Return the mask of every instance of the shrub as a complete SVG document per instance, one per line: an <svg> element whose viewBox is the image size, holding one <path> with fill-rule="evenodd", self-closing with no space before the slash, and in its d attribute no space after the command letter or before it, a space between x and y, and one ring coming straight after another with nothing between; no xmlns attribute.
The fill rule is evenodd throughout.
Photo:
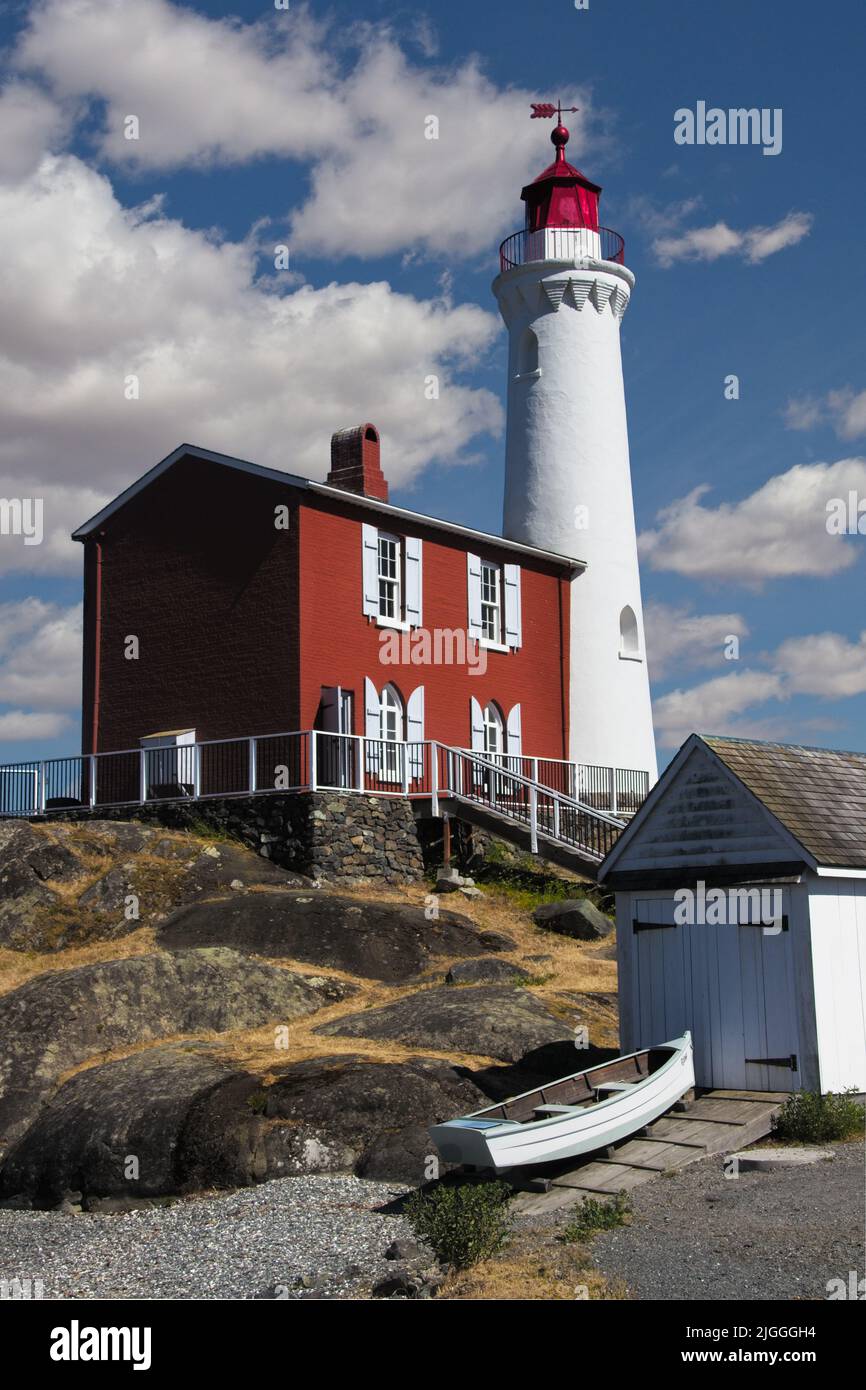
<svg viewBox="0 0 866 1390"><path fill-rule="evenodd" d="M439 1184L428 1192L418 1191L409 1198L404 1210L416 1236L432 1248L440 1261L461 1270L497 1252L502 1246L507 1236L509 1223L506 1205L512 1191L505 1182L493 1181L484 1183L456 1184Z"/></svg>
<svg viewBox="0 0 866 1390"><path fill-rule="evenodd" d="M626 1223L631 1214L631 1204L626 1194L621 1192L615 1195L611 1201L601 1201L591 1198L586 1199L576 1210L562 1231L559 1238L564 1242L579 1242L585 1240L598 1231L615 1228Z"/></svg>
<svg viewBox="0 0 866 1390"><path fill-rule="evenodd" d="M780 1139L814 1143L845 1139L862 1132L864 1127L864 1110L853 1098L854 1092L820 1094L819 1092L801 1091L790 1096L780 1112L773 1118L773 1134Z"/></svg>

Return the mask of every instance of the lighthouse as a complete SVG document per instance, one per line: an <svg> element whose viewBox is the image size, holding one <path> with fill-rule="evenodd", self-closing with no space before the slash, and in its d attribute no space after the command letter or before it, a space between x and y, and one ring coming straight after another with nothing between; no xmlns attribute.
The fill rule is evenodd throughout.
<svg viewBox="0 0 866 1390"><path fill-rule="evenodd" d="M492 287L509 334L506 459L503 534L508 538L584 560L587 566L571 583L569 735L570 758L579 764L646 771L654 782L657 772L645 647L619 330L634 287L634 276L624 263L624 242L617 233L599 226L599 188L565 159L568 134L561 117L551 136L556 152L554 162L521 191L525 207L525 228L506 239L500 249L500 272Z"/></svg>

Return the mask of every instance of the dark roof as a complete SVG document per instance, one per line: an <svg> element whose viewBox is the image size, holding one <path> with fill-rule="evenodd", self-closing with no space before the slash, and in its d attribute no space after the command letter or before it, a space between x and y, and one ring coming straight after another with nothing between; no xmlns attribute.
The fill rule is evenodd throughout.
<svg viewBox="0 0 866 1390"><path fill-rule="evenodd" d="M805 848L820 866L866 868L866 753L851 752L715 736L702 736L703 741Z"/></svg>
<svg viewBox="0 0 866 1390"><path fill-rule="evenodd" d="M197 458L259 478L282 483L292 487L375 511L387 516L440 529L462 537L483 541L495 547L542 560L574 573L586 569L585 561L414 511L355 493L331 484L318 482L193 445L184 443L179 446L72 533L72 539L82 542L99 530L108 519L184 457Z"/></svg>

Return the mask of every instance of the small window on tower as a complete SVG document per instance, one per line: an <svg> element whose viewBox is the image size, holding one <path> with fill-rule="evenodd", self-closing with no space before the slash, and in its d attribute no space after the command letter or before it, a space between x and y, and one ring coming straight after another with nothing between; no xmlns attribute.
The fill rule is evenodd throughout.
<svg viewBox="0 0 866 1390"><path fill-rule="evenodd" d="M625 606L620 615L620 647L619 654L621 658L641 660L637 621L634 611L630 606Z"/></svg>
<svg viewBox="0 0 866 1390"><path fill-rule="evenodd" d="M531 328L526 328L520 340L518 359L518 375L524 376L538 371L538 342L536 334Z"/></svg>

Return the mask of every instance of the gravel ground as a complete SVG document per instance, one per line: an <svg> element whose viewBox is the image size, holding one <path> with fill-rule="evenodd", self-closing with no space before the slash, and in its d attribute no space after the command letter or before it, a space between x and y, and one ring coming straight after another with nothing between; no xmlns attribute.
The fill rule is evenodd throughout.
<svg viewBox="0 0 866 1390"><path fill-rule="evenodd" d="M412 1237L406 1221L377 1211L407 1190L400 1186L340 1176L314 1176L277 1180L238 1192L181 1200L170 1206L108 1215L0 1210L0 1279L42 1279L45 1298L250 1299L277 1285L288 1287L290 1297L305 1296L294 1284L308 1275L320 1297L363 1297L373 1282L395 1271L395 1264L383 1257L392 1239Z"/></svg>
<svg viewBox="0 0 866 1390"><path fill-rule="evenodd" d="M718 1155L646 1184L632 1192L633 1224L601 1235L592 1243L595 1262L606 1275L623 1279L636 1298L656 1300L778 1300L827 1298L827 1281L838 1276L847 1281L849 1270L864 1274L864 1143L831 1143L836 1158L808 1167L771 1173L744 1173L736 1179L726 1179Z"/></svg>

